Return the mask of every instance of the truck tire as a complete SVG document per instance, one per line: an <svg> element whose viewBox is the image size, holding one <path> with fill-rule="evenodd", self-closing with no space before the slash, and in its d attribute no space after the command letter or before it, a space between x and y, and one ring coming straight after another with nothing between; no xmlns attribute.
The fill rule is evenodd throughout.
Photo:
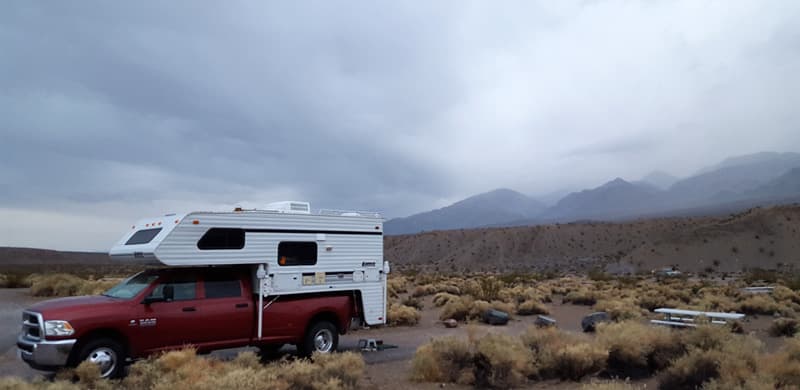
<svg viewBox="0 0 800 390"><path fill-rule="evenodd" d="M300 354L305 357L311 356L314 352L323 353L329 353L335 351L338 346L338 340L339 336L337 327L332 323L324 320L314 323L308 330L305 336L302 344L297 347Z"/></svg>
<svg viewBox="0 0 800 390"><path fill-rule="evenodd" d="M96 364L100 367L100 374L101 378L120 378L124 373L126 357L124 348L120 343L113 339L109 338L99 338L88 341L81 347L76 364L77 365L84 361L89 361Z"/></svg>

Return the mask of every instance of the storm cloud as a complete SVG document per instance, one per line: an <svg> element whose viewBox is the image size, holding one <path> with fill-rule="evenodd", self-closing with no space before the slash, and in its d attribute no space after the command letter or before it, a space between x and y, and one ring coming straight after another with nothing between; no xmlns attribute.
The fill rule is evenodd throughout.
<svg viewBox="0 0 800 390"><path fill-rule="evenodd" d="M165 212L261 205L283 199L310 200L314 207L373 209L392 217L434 208L478 192L506 186L535 195L596 185L618 176L636 179L656 169L683 176L728 156L764 150L797 151L800 144L800 77L800 4L791 1L685 2L578 1L574 2L257 2L30 2L3 2L0 13L0 244L73 249L107 249L133 219Z"/></svg>

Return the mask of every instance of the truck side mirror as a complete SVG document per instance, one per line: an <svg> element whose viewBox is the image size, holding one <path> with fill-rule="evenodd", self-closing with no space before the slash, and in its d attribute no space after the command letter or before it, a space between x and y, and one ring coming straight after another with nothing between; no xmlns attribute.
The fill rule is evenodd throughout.
<svg viewBox="0 0 800 390"><path fill-rule="evenodd" d="M174 300L174 286L170 284L168 284L164 286L163 291L163 297L165 301L169 302Z"/></svg>
<svg viewBox="0 0 800 390"><path fill-rule="evenodd" d="M174 286L167 284L162 289L162 294L159 296L155 296L151 295L144 298L141 303L147 305L154 303L161 302L171 302L174 298Z"/></svg>

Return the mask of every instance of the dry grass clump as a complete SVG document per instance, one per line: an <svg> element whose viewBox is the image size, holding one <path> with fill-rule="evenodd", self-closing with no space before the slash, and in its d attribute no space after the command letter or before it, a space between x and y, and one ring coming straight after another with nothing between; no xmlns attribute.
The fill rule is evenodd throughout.
<svg viewBox="0 0 800 390"><path fill-rule="evenodd" d="M545 315L549 314L548 308L544 304L532 299L530 299L519 304L517 308L517 314L522 316L535 315Z"/></svg>
<svg viewBox="0 0 800 390"><path fill-rule="evenodd" d="M623 299L606 299L598 300L594 307L594 311L602 311L608 313L612 320L617 321L622 321L640 318L642 315L640 307L634 299L630 298L625 298Z"/></svg>
<svg viewBox="0 0 800 390"><path fill-rule="evenodd" d="M604 381L600 382L593 382L588 384L584 384L580 389L587 390L646 390L648 386L644 385L635 385L628 382L616 381Z"/></svg>
<svg viewBox="0 0 800 390"><path fill-rule="evenodd" d="M513 313L517 310L513 304L499 301L488 302L481 300L475 300L468 296L463 297L448 297L447 301L442 307L440 314L440 320L454 319L458 321L477 320L481 320L484 314L487 310L492 309L503 311L509 314Z"/></svg>
<svg viewBox="0 0 800 390"><path fill-rule="evenodd" d="M800 388L800 339L794 338L787 341L783 348L775 354L768 356L761 363L763 374L774 381L774 388Z"/></svg>
<svg viewBox="0 0 800 390"><path fill-rule="evenodd" d="M195 351L190 349L165 353L160 356L137 362L130 367L129 375L124 380L108 380L98 379L99 371L96 366L86 363L80 365L75 370L62 374L54 382L25 382L18 379L8 378L0 380L0 389L93 389L97 390L114 389L132 390L147 389L193 389L206 390L226 388L283 390L294 389L324 390L335 389L356 389L363 374L365 366L361 356L351 352L313 356L311 360L284 361L263 365L253 352L244 352L231 362L225 362L196 356ZM78 377L78 383L72 383L69 378Z"/></svg>
<svg viewBox="0 0 800 390"><path fill-rule="evenodd" d="M403 276L391 276L387 281L387 292L388 296L393 297L397 297L399 294L407 292L409 282L407 278Z"/></svg>
<svg viewBox="0 0 800 390"><path fill-rule="evenodd" d="M755 385L767 382L754 382L753 378L759 375L760 363L764 358L762 353L763 344L752 336L735 335L728 332L723 328L707 326L698 328L686 334L685 343L688 353L675 360L673 364L664 371L660 379L659 387L663 389L682 388L696 388L707 385L717 388L742 388L748 383Z"/></svg>
<svg viewBox="0 0 800 390"><path fill-rule="evenodd" d="M412 361L412 379L417 381L434 382L445 382L474 385L479 388L510 388L524 384L531 369L531 352L517 338L502 334L489 334L471 341L448 337L434 339L418 348Z"/></svg>
<svg viewBox="0 0 800 390"><path fill-rule="evenodd" d="M494 388L505 389L519 386L524 384L531 369L531 351L522 344L519 339L503 334L490 334L478 340L475 349L474 385L479 388Z"/></svg>
<svg viewBox="0 0 800 390"><path fill-rule="evenodd" d="M772 315L773 313L780 312L781 309L774 299L766 294L760 294L754 295L748 297L739 303L739 311L749 315L756 314L763 314Z"/></svg>
<svg viewBox="0 0 800 390"><path fill-rule="evenodd" d="M457 321L464 321L468 318L470 311L470 306L471 302L464 298L455 298L457 299L452 299L445 303L440 313L440 320L454 319Z"/></svg>
<svg viewBox="0 0 800 390"><path fill-rule="evenodd" d="M412 326L417 324L421 318L421 314L416 308L400 304L391 304L387 311L387 321L390 326L396 326L400 325L407 326Z"/></svg>
<svg viewBox="0 0 800 390"><path fill-rule="evenodd" d="M418 310L422 310L424 308L424 304L422 300L420 298L414 297L410 297L410 296L403 299L402 298L401 304L407 306L412 307Z"/></svg>
<svg viewBox="0 0 800 390"><path fill-rule="evenodd" d="M597 341L609 351L608 360L608 371L622 377L643 377L668 366L672 360L680 356L686 351L679 334L672 329L650 326L637 322L630 321L618 323L602 323L597 325Z"/></svg>
<svg viewBox="0 0 800 390"><path fill-rule="evenodd" d="M583 289L581 290L572 291L565 295L563 299L563 303L570 303L578 305L585 305L589 306L593 305L597 302L597 298L595 293L588 290Z"/></svg>
<svg viewBox="0 0 800 390"><path fill-rule="evenodd" d="M418 348L412 361L412 379L417 381L430 382L442 382L466 384L471 384L475 381L474 372L474 352L469 342L453 337L445 337L443 338L436 338Z"/></svg>
<svg viewBox="0 0 800 390"><path fill-rule="evenodd" d="M92 295L100 294L112 287L121 281L121 279L114 278L95 280L88 280L69 274L48 274L44 275L33 275L30 277L31 283L30 291L31 295L36 296L52 297L59 296Z"/></svg>
<svg viewBox="0 0 800 390"><path fill-rule="evenodd" d="M431 284L427 284L425 285L416 286L414 290L412 291L411 296L414 297L420 297L434 294L437 292L435 287Z"/></svg>
<svg viewBox="0 0 800 390"><path fill-rule="evenodd" d="M706 382L720 377L720 370L718 362L723 358L720 351L714 350L708 351L696 350L676 360L674 364L665 371L660 378L659 385L659 389L695 389L699 388Z"/></svg>
<svg viewBox="0 0 800 390"><path fill-rule="evenodd" d="M774 337L791 337L795 335L800 329L800 324L797 320L793 319L783 318L779 318L772 322L768 330L770 335Z"/></svg>
<svg viewBox="0 0 800 390"><path fill-rule="evenodd" d="M522 343L533 353L533 366L532 373L542 379L558 378L560 379L579 380L585 376L598 373L605 368L608 355L607 350L600 346L587 340L564 332L554 328L542 328L530 327L521 336Z"/></svg>
<svg viewBox="0 0 800 390"><path fill-rule="evenodd" d="M439 292L433 297L433 302L436 307L441 307L450 302L454 300L460 299L460 297L456 295L445 292Z"/></svg>

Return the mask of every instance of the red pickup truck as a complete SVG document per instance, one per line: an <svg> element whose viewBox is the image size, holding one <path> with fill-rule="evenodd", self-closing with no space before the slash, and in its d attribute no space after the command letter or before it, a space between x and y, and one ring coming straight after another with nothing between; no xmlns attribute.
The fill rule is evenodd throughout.
<svg viewBox="0 0 800 390"><path fill-rule="evenodd" d="M22 330L17 343L20 357L34 369L53 370L88 360L100 365L102 377L120 377L126 363L158 352L192 345L201 353L219 349L253 346L266 350L277 349L286 344L296 344L300 355L308 355L314 352L326 353L337 349L339 335L347 331L354 317L360 317L354 293L306 294L266 297L261 339L257 335L258 294L253 291L252 267L223 267L151 269L132 276L99 296L73 297L44 301L24 310Z"/></svg>

